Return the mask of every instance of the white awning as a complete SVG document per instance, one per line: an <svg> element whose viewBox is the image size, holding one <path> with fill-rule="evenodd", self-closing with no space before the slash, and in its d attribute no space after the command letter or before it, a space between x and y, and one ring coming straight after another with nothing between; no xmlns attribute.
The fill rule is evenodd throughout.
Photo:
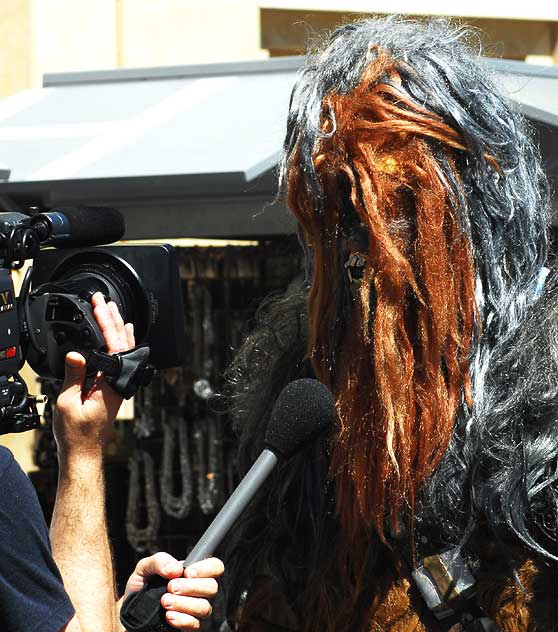
<svg viewBox="0 0 558 632"><path fill-rule="evenodd" d="M251 63L184 68L76 73L45 76L45 88L26 91L0 102L0 160L11 169L10 181L14 182L190 174L237 174L248 182L271 165L270 160L281 146L289 95L297 62L285 63Z"/></svg>
<svg viewBox="0 0 558 632"><path fill-rule="evenodd" d="M551 125L558 128L558 66L542 66L532 65L517 61L492 59L485 60L497 73L497 81L504 92L513 100L519 104L524 114L535 121Z"/></svg>

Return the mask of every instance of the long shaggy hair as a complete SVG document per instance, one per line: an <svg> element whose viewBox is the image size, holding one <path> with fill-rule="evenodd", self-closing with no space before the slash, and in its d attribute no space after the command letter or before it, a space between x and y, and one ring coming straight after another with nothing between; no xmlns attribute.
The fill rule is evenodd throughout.
<svg viewBox="0 0 558 632"><path fill-rule="evenodd" d="M303 156L291 156L285 171L289 206L299 220L314 257L313 280L309 298L310 339L309 351L316 375L333 390L338 404L340 430L331 465L337 482L338 511L351 537L363 521L367 530L373 524L382 538L386 509L395 528L405 499L412 505L417 489L437 465L449 441L464 384L467 402L471 402L468 362L474 324L474 269L468 237L461 223L458 191L464 188L455 163L468 153L463 138L438 115L424 108L407 92L405 78L414 74L406 62L396 62L386 50L375 48L358 84L347 94L332 92L325 97L321 125L330 134L315 141L313 161L321 203L316 209L316 192L309 188L305 171L299 168ZM352 254L346 237L352 228L366 235L366 268L357 294L353 300L340 264ZM453 174L454 189L448 187L440 163ZM485 166L493 172L494 164Z"/></svg>
<svg viewBox="0 0 558 632"><path fill-rule="evenodd" d="M257 400L263 421L273 403L263 397L284 387L275 368L290 366L283 379L306 370L304 344L314 373L335 392L339 421L327 459L317 446L292 467L281 469L242 526L229 568L233 575L232 603L237 603L240 587L264 569L274 577L301 615L302 630L412 629L391 627L396 611L414 608L416 629L431 629L405 582L405 563L411 558L419 532L434 546L462 545L475 529L487 529L500 544L511 536L548 558L556 527L557 435L552 411L557 389L535 377L538 360L532 356L543 334L526 326L548 320L544 301L535 302L537 282L547 254L548 191L537 152L518 113L498 91L485 70L464 42L467 32L440 21L424 23L388 18L358 22L338 29L322 53L309 59L293 89L280 178L289 206L299 222L312 273L307 300L307 330L292 329L292 322L306 322L302 286L282 300L291 310L267 308L266 325L249 339L229 374L236 390L235 404L241 428L241 463L247 466L260 449L265 423L244 415ZM280 346L269 331L284 330L287 322L293 346ZM348 274L354 255L366 262L360 279ZM533 428L528 414L542 398ZM557 376L554 354L547 369Z"/></svg>

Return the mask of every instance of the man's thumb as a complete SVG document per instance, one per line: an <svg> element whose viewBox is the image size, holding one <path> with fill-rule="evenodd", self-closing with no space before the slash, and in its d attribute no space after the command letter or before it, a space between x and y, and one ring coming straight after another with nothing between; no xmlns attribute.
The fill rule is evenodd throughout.
<svg viewBox="0 0 558 632"><path fill-rule="evenodd" d="M159 552L149 557L140 560L136 567L136 573L143 577L147 577L153 575L158 575L167 578L173 578L180 577L183 572L183 568L182 563L177 560L169 554L164 552Z"/></svg>
<svg viewBox="0 0 558 632"><path fill-rule="evenodd" d="M65 376L63 386L63 390L73 387L77 387L81 390L86 374L86 362L83 356L76 352L70 352L66 355L65 364Z"/></svg>

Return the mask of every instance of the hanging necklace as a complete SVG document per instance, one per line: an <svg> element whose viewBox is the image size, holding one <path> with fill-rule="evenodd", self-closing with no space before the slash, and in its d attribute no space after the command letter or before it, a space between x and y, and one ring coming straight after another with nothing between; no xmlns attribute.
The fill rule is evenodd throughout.
<svg viewBox="0 0 558 632"><path fill-rule="evenodd" d="M155 491L155 475L153 459L149 453L144 450L137 450L129 462L130 478L126 518L126 530L129 543L138 553L158 551L157 540L160 523L160 512ZM144 485L144 495L147 517L147 524L143 528L139 526L140 512L140 496L141 492L140 477L140 469L143 465Z"/></svg>
<svg viewBox="0 0 558 632"><path fill-rule="evenodd" d="M162 458L160 474L160 499L163 510L169 515L178 519L185 518L190 512L192 504L192 472L189 457L188 432L185 421L174 416L167 419L165 414L163 420L163 439ZM181 491L178 495L173 494L173 466L176 443L178 446Z"/></svg>

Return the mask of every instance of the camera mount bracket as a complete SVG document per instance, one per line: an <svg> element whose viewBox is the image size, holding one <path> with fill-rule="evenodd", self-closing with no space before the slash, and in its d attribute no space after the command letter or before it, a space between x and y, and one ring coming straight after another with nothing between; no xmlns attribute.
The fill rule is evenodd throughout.
<svg viewBox="0 0 558 632"><path fill-rule="evenodd" d="M117 392L126 399L134 396L139 388L149 384L154 374L154 367L148 363L150 350L148 345L140 345L130 350L110 355L97 350L81 351L86 360L88 370L101 371L105 374L107 383Z"/></svg>
<svg viewBox="0 0 558 632"><path fill-rule="evenodd" d="M14 374L10 376L0 375L0 421L2 424L2 432L21 432L40 427L40 418L37 411L35 397L28 395L26 384L18 374ZM13 381L8 381L10 377Z"/></svg>

